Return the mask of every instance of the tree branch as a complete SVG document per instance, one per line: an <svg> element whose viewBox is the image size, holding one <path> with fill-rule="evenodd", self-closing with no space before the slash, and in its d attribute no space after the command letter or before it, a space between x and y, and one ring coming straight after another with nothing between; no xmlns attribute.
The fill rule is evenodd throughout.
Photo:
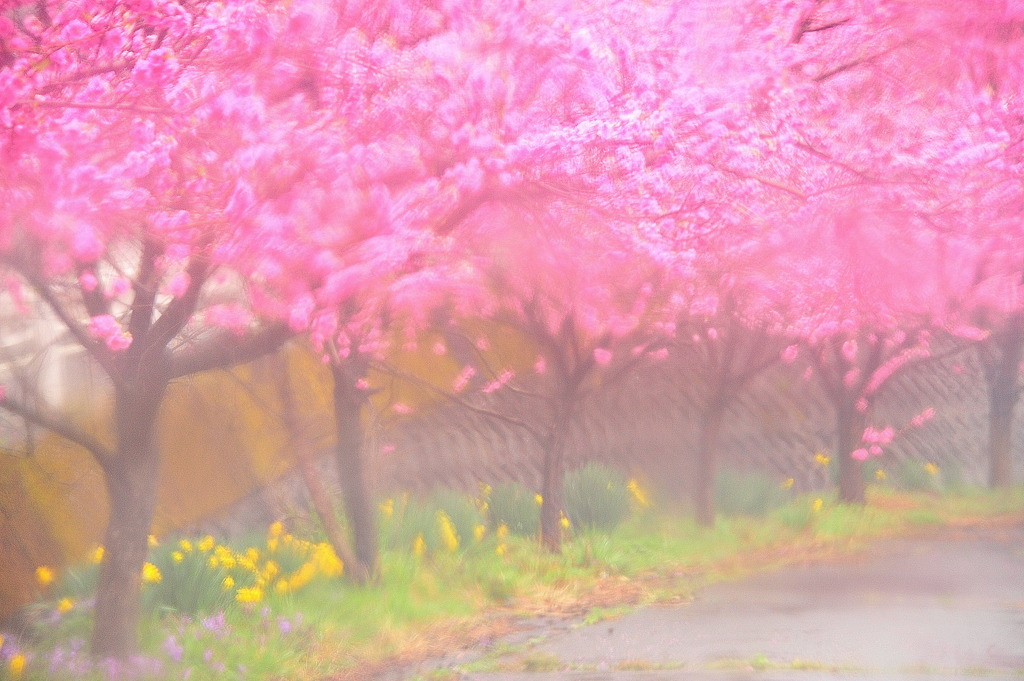
<svg viewBox="0 0 1024 681"><path fill-rule="evenodd" d="M231 332L224 330L204 337L201 342L176 351L172 354L169 364L169 378L178 378L209 370L229 367L249 362L275 351L294 335L287 325L278 323L254 331L241 338Z"/></svg>
<svg viewBox="0 0 1024 681"><path fill-rule="evenodd" d="M547 433L543 433L524 420L481 407L475 405L454 394L440 388L428 381L412 374L402 371L384 362L374 362L373 367L379 372L408 381L426 389L430 392L452 403L478 414L499 420L524 429L541 444L547 436Z"/></svg>
<svg viewBox="0 0 1024 681"><path fill-rule="evenodd" d="M115 454L95 437L76 426L65 418L45 413L27 406L8 396L0 400L0 408L17 415L29 422L46 429L86 449L105 471L115 460Z"/></svg>

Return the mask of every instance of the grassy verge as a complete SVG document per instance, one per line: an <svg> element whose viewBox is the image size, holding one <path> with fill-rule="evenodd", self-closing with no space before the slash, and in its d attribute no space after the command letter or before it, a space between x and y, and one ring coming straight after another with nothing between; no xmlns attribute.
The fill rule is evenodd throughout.
<svg viewBox="0 0 1024 681"><path fill-rule="evenodd" d="M713 529L698 528L690 519L669 512L637 511L613 530L585 530L568 537L562 556L546 555L531 538L500 531L477 531L474 537L426 550L422 539L384 551L379 584L356 588L337 577L337 567L321 545L292 537L276 526L257 545L229 547L201 539L154 548L151 560L161 573L148 587L154 602L144 628L145 654L127 668L91 664L83 651L90 617L89 593L92 565L69 571L27 613L35 625L20 637L9 633L0 648L3 673L28 679L174 678L314 681L368 678L377 670L484 644L512 631L524 618L577 616L593 623L644 604L688 599L696 589L708 583L797 562L831 559L862 547L871 539L945 528L1024 521L1024 488L1000 493L969 491L946 495L872 488L866 507L839 506L829 497L799 496L759 517L722 517Z"/></svg>

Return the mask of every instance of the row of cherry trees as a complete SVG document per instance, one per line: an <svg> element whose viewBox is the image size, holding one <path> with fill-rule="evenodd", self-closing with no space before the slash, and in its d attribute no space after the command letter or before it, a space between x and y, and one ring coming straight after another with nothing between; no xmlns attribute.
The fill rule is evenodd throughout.
<svg viewBox="0 0 1024 681"><path fill-rule="evenodd" d="M396 338L415 339L423 329L486 317L531 337L539 354L529 382L543 404L544 418L521 422L545 451L542 522L544 544L559 548L562 468L572 421L588 391L674 352L698 350L707 382L695 498L701 522L713 522L712 482L725 409L752 377L778 359L806 361L835 409L841 497L863 502L860 462L881 452L890 435L871 428L871 407L889 380L906 366L983 339L992 399L992 483L1010 483L1010 430L1022 349L1024 248L1021 77L1024 10L1011 2L986 1L966 17L955 3L888 1L695 2L441 0L376 2L148 0L7 0L0 4L0 259L7 300L23 314L51 314L109 378L115 406L110 438L96 437L42 398L28 375L14 371L0 398L5 411L83 446L104 471L111 506L92 643L97 656L128 656L136 646L140 574L153 512L159 456L152 432L169 382L271 352L293 335L306 337L330 366L334 384L338 467L353 531L353 575L366 580L376 569L373 514L364 483L362 419L371 367L387 357ZM470 358L451 391L510 388L523 377Z"/></svg>

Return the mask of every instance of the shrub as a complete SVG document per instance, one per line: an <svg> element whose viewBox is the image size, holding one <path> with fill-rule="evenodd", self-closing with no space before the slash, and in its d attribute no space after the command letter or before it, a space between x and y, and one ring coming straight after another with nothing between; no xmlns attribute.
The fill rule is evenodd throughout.
<svg viewBox="0 0 1024 681"><path fill-rule="evenodd" d="M779 481L762 472L740 471L726 468L721 470L715 478L715 495L717 511L725 515L743 515L757 517L763 517L774 509L783 505L790 499L791 493L781 485Z"/></svg>
<svg viewBox="0 0 1024 681"><path fill-rule="evenodd" d="M500 525L505 525L511 533L521 536L533 536L538 533L540 518L540 506L537 502L537 494L519 483L507 482L495 486L491 492L488 501L488 513L492 530L496 530Z"/></svg>
<svg viewBox="0 0 1024 681"><path fill-rule="evenodd" d="M597 463L589 463L582 467L568 473L565 478L565 510L572 527L583 529L596 529L609 532L629 516L630 496L625 477L617 471L607 466Z"/></svg>
<svg viewBox="0 0 1024 681"><path fill-rule="evenodd" d="M944 489L943 471L934 463L908 459L901 462L894 477L894 482L898 488L910 491L921 491L940 492Z"/></svg>

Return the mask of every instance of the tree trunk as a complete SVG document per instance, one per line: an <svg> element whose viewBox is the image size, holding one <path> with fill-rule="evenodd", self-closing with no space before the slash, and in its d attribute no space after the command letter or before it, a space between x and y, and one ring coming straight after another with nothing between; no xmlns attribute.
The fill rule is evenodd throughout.
<svg viewBox="0 0 1024 681"><path fill-rule="evenodd" d="M715 479L719 454L721 426L724 414L724 407L716 402L711 404L706 410L700 432L697 463L697 471L694 490L694 509L696 522L702 527L713 527L715 523Z"/></svg>
<svg viewBox="0 0 1024 681"><path fill-rule="evenodd" d="M839 500L844 503L865 504L865 484L863 476L863 464L852 457L852 452L858 448L861 443L866 422L866 417L851 404L836 405L837 416L836 431L836 450L835 455L838 461L839 475Z"/></svg>
<svg viewBox="0 0 1024 681"><path fill-rule="evenodd" d="M560 553L562 548L562 534L561 519L564 506L564 486L566 434L569 424L563 420L555 423L554 430L545 449L542 476L542 498L540 528L542 546L552 553Z"/></svg>
<svg viewBox="0 0 1024 681"><path fill-rule="evenodd" d="M1024 355L1024 320L1014 320L1008 324L1003 334L993 339L990 348L991 354L983 359L988 386L989 400L989 483L992 488L1004 488L1013 485L1013 432L1014 412L1018 395L1018 376L1021 360Z"/></svg>
<svg viewBox="0 0 1024 681"><path fill-rule="evenodd" d="M314 510L320 520L328 540L336 554L349 569L353 580L358 581L362 575L357 574L355 558L349 548L349 543L337 520L330 496L321 481L305 435L305 428L296 408L287 358L283 354L276 373L282 404L282 421L286 429L289 445L295 456L296 464L309 495Z"/></svg>
<svg viewBox="0 0 1024 681"><path fill-rule="evenodd" d="M346 513L351 529L355 564L350 574L355 581L361 583L376 577L378 563L378 544L376 520L368 489L363 457L363 431L361 413L365 397L362 391L357 388L348 371L332 364L334 409L337 433L336 460Z"/></svg>
<svg viewBox="0 0 1024 681"><path fill-rule="evenodd" d="M105 551L98 582L91 648L94 657L126 659L137 652L141 599L141 573L148 549L148 540L156 499L156 487L159 468L159 454L155 440L155 425L158 409L166 384L161 384L144 391L118 391L115 397L115 427L118 439L117 459L104 471L109 502L109 514L104 543Z"/></svg>

